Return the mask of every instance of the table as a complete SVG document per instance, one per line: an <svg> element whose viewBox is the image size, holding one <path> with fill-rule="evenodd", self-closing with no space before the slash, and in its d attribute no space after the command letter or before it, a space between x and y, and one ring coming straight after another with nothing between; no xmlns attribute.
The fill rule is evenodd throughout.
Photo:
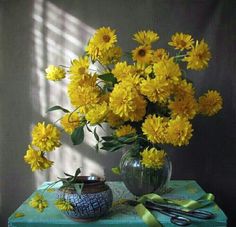
<svg viewBox="0 0 236 227"><path fill-rule="evenodd" d="M110 211L108 215L96 221L88 223L75 222L64 216L60 211L56 209L53 203L56 197L56 192L46 192L43 196L48 200L49 206L45 211L41 213L30 207L27 204L30 199L36 192L40 192L46 188L50 182L45 182L8 218L8 227L43 227L60 226L58 227L71 226L88 227L92 226L119 227L123 226L136 227L146 226L136 213L133 207L125 205L118 205L113 207ZM193 180L174 180L169 183L169 187L172 188L171 192L165 194L164 196L169 198L196 199L205 193L201 187ZM217 214L215 218L210 220L202 220L191 218L194 222L190 226L220 227L227 226L227 218L223 211L215 204L203 209ZM113 191L114 202L122 198L133 198L133 196L126 188L122 182L114 181L116 182L107 182ZM169 218L157 212L152 212L164 226L177 226L170 223ZM16 218L15 213L24 213L25 216Z"/></svg>

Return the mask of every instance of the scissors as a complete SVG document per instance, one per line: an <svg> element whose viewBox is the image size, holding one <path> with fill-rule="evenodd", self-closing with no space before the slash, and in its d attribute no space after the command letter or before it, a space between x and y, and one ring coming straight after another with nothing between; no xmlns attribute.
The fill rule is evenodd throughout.
<svg viewBox="0 0 236 227"><path fill-rule="evenodd" d="M185 211L175 208L167 206L157 204L157 203L150 201L146 201L144 204L145 207L152 210L155 210L165 215L170 217L170 220L173 224L181 226L186 226L192 224L192 220L183 216L188 216L200 219L211 219L215 217L216 216L212 213L207 211L200 210L202 211L197 210L189 211ZM132 206L135 206L139 204L136 200L128 200L127 203Z"/></svg>

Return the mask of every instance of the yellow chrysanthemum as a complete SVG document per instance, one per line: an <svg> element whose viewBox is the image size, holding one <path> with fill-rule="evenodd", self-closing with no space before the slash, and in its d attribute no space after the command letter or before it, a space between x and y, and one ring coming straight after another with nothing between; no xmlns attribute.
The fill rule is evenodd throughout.
<svg viewBox="0 0 236 227"><path fill-rule="evenodd" d="M80 121L79 114L76 112L72 112L74 113L67 113L62 117L60 121L61 125L65 131L66 132L69 134L73 134L72 133L76 128L80 126Z"/></svg>
<svg viewBox="0 0 236 227"><path fill-rule="evenodd" d="M193 130L192 127L191 123L189 122L187 118L183 118L179 116L178 116L174 119L169 120L167 130L166 129L167 135L167 142L175 146L179 146L188 145L189 143L190 138L191 140Z"/></svg>
<svg viewBox="0 0 236 227"><path fill-rule="evenodd" d="M133 39L134 40L141 44L142 45L149 45L154 42L158 40L159 38L159 37L157 33L150 30L146 31L140 31L134 34Z"/></svg>
<svg viewBox="0 0 236 227"><path fill-rule="evenodd" d="M27 152L26 150L26 155L24 157L25 162L29 164L30 164L31 168L33 172L36 170L42 170L50 168L52 166L53 162L45 158L42 151L38 151L34 149L29 145L28 148Z"/></svg>
<svg viewBox="0 0 236 227"><path fill-rule="evenodd" d="M101 50L107 50L114 46L116 44L117 40L116 33L115 35L115 30L113 30L109 27L102 27L97 30L96 31L93 37L93 41L95 46L96 46Z"/></svg>
<svg viewBox="0 0 236 227"><path fill-rule="evenodd" d="M173 94L174 92L175 97L180 98L178 99L182 99L186 97L187 96L194 96L195 92L194 88L193 87L192 83L189 83L185 80L180 80L178 84L174 85Z"/></svg>
<svg viewBox="0 0 236 227"><path fill-rule="evenodd" d="M223 100L219 92L211 90L208 91L208 92L199 98L199 112L204 115L211 116L215 115L218 111L222 109L223 101Z"/></svg>
<svg viewBox="0 0 236 227"><path fill-rule="evenodd" d="M79 86L81 86L85 87L90 86L95 87L96 85L97 80L97 76L96 74L92 75L88 73L89 74L79 75L75 75L71 77L70 76L71 81L69 85L67 86L72 88L69 89L74 89Z"/></svg>
<svg viewBox="0 0 236 227"><path fill-rule="evenodd" d="M125 87L125 83L127 86L131 86L135 88L138 92L139 94L140 92L140 86L142 82L144 79L141 77L135 74L129 74L122 82L122 83Z"/></svg>
<svg viewBox="0 0 236 227"><path fill-rule="evenodd" d="M70 211L74 209L71 203L63 199L57 199L54 204L55 204L56 207L61 211Z"/></svg>
<svg viewBox="0 0 236 227"><path fill-rule="evenodd" d="M168 45L175 47L175 49L178 49L182 51L185 49L188 50L192 48L193 46L194 41L191 35L182 33L174 33L176 34L172 35L171 39L172 41L167 43L170 44Z"/></svg>
<svg viewBox="0 0 236 227"><path fill-rule="evenodd" d="M130 114L128 118L128 120L135 121L141 121L145 115L146 113L146 109L147 103L145 99L142 95L136 95L133 101L134 101L135 105L135 107L134 111L130 112Z"/></svg>
<svg viewBox="0 0 236 227"><path fill-rule="evenodd" d="M69 71L70 75L75 76L73 75L78 76L83 75L88 73L88 69L90 64L89 59L86 55L85 57L79 57L78 59L74 59L71 63L71 65Z"/></svg>
<svg viewBox="0 0 236 227"><path fill-rule="evenodd" d="M147 139L153 143L165 143L166 141L165 136L166 132L167 122L165 118L158 116L157 118L156 115L148 115L143 124L142 125L142 129L143 133L147 138Z"/></svg>
<svg viewBox="0 0 236 227"><path fill-rule="evenodd" d="M81 87L77 89L79 90L77 91L81 92L80 95L74 94L71 97L72 104L76 106L79 106L79 109L80 113L85 114L89 111L91 107L99 102L100 98L99 99L100 94L100 90L99 89L94 87L90 87L84 88L85 87Z"/></svg>
<svg viewBox="0 0 236 227"><path fill-rule="evenodd" d="M179 65L174 62L173 59L174 58L171 58L167 60L162 59L162 60L154 64L153 69L155 75L159 77L163 77L171 82L175 83L179 81L181 75L181 71Z"/></svg>
<svg viewBox="0 0 236 227"><path fill-rule="evenodd" d="M142 158L141 163L147 168L161 169L164 165L166 156L166 152L163 150L158 150L155 148L150 148L150 150L149 147L145 149L139 154L143 157Z"/></svg>
<svg viewBox="0 0 236 227"><path fill-rule="evenodd" d="M152 62L155 63L160 62L158 61L165 59L163 60L167 60L169 57L169 55L165 49L161 48L157 49L153 52L153 57Z"/></svg>
<svg viewBox="0 0 236 227"><path fill-rule="evenodd" d="M208 44L203 41L205 40L201 40L201 42L196 41L196 44L194 48L188 52L187 51L187 56L182 60L186 62L187 62L187 69L197 70L197 71L205 69L208 65L208 63L211 58L211 54L209 50Z"/></svg>
<svg viewBox="0 0 236 227"><path fill-rule="evenodd" d="M193 119L197 113L198 109L198 105L197 102L193 96L188 95L180 99L178 98L176 98L172 101L170 101L168 107L171 111L171 115L173 118L178 116L183 117L190 119Z"/></svg>
<svg viewBox="0 0 236 227"><path fill-rule="evenodd" d="M123 83L123 82L119 84L116 84L110 96L110 109L117 115L126 120L137 121L141 120L144 115L145 115L146 111L146 102L144 98L138 92L135 87L134 87L128 83Z"/></svg>
<svg viewBox="0 0 236 227"><path fill-rule="evenodd" d="M133 65L134 73L135 74L141 77L142 77L146 78L151 72L152 74L152 65L147 65L137 62L137 63Z"/></svg>
<svg viewBox="0 0 236 227"><path fill-rule="evenodd" d="M100 55L101 57L101 53L102 53L100 48L94 43L94 38L91 38L88 44L85 48L85 50L89 56L90 56L93 61L97 60Z"/></svg>
<svg viewBox="0 0 236 227"><path fill-rule="evenodd" d="M149 76L147 79L142 81L141 86L141 93L146 96L150 101L155 103L158 102L164 102L167 100L171 93L171 87L168 81L163 77L155 77L154 79L150 79Z"/></svg>
<svg viewBox="0 0 236 227"><path fill-rule="evenodd" d="M56 81L58 81L64 78L65 78L65 74L66 74L65 70L61 67L58 67L53 65L49 65L47 69L45 70L46 74L46 78L49 80Z"/></svg>
<svg viewBox="0 0 236 227"><path fill-rule="evenodd" d="M44 197L44 196L38 193L36 193L31 199L28 204L30 204L28 205L36 209L40 212L43 212L46 207L47 209L48 205L47 199L46 201Z"/></svg>
<svg viewBox="0 0 236 227"><path fill-rule="evenodd" d="M36 146L42 151L46 151L48 152L53 150L57 147L61 146L60 139L60 131L55 127L51 124L49 124L45 125L45 122L41 123L40 122L33 128L32 133L32 144Z"/></svg>
<svg viewBox="0 0 236 227"><path fill-rule="evenodd" d="M98 59L100 63L105 65L117 63L120 59L122 55L122 49L120 47L116 46L114 47L113 47L106 51L102 51L99 57L98 58Z"/></svg>
<svg viewBox="0 0 236 227"><path fill-rule="evenodd" d="M119 82L120 81L121 81L128 77L128 76L134 72L133 66L129 65L128 66L126 61L122 62L119 62L117 63L112 71L112 72Z"/></svg>
<svg viewBox="0 0 236 227"><path fill-rule="evenodd" d="M123 124L123 122L124 122L122 118L115 114L111 111L109 111L107 115L106 119L108 123L111 127L117 127Z"/></svg>
<svg viewBox="0 0 236 227"><path fill-rule="evenodd" d="M68 85L68 95L73 106L78 107L80 107L80 112L82 113L86 113L88 109L91 105L96 104L99 102L100 91L98 87L96 85L96 81L97 77L95 76L85 75L81 78L74 77Z"/></svg>
<svg viewBox="0 0 236 227"><path fill-rule="evenodd" d="M90 108L88 112L86 113L85 117L90 123L92 125L98 124L103 122L108 113L108 107L106 102L101 103L103 104L96 104Z"/></svg>
<svg viewBox="0 0 236 227"><path fill-rule="evenodd" d="M115 129L115 134L118 138L119 137L125 136L130 134L134 134L136 133L136 129L134 128L130 125L124 125L122 126L116 130Z"/></svg>
<svg viewBox="0 0 236 227"><path fill-rule="evenodd" d="M147 45L143 46L140 46L133 50L132 52L132 56L133 60L138 62L141 63L149 64L151 62L152 58L153 51L151 50L151 46Z"/></svg>

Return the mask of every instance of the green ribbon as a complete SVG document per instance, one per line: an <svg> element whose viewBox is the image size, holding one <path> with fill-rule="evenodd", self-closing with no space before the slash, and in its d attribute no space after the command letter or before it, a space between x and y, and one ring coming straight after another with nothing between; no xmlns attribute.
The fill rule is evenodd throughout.
<svg viewBox="0 0 236 227"><path fill-rule="evenodd" d="M172 199L164 198L159 195L152 193L151 194L147 194L142 196L137 200L139 204L135 206L135 209L140 218L150 227L160 227L162 226L160 222L158 220L143 204L147 201L151 201L157 203L163 204L180 206L180 207L184 209L182 210L189 211L205 207L213 203L214 199L215 198L213 194L209 193L207 193L202 196L196 200L188 199Z"/></svg>
<svg viewBox="0 0 236 227"><path fill-rule="evenodd" d="M150 227L162 227L161 223L160 223L154 215L141 203L135 206L135 210L139 216L144 222L145 223Z"/></svg>

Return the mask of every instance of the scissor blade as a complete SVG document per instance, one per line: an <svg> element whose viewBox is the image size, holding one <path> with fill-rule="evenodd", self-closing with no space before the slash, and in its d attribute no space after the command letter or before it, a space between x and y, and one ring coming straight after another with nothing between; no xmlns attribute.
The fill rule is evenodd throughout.
<svg viewBox="0 0 236 227"><path fill-rule="evenodd" d="M185 211L173 207L161 205L151 201L146 201L147 205L149 205L156 206L156 207L168 212L179 214L196 218L201 219L211 219L215 217L216 216L212 213L207 211L201 210Z"/></svg>

